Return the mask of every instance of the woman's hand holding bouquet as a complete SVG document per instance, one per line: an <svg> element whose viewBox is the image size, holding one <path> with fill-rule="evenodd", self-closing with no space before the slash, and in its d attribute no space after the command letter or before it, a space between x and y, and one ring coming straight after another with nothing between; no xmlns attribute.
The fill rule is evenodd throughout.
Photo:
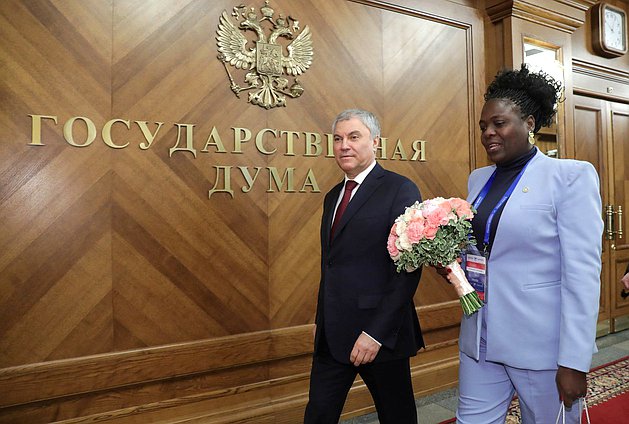
<svg viewBox="0 0 629 424"><path fill-rule="evenodd" d="M471 244L475 244L474 239L470 238L471 228L471 221L475 212L470 204L464 200L459 198L446 199L438 197L421 203L417 202L406 209L404 213L397 218L391 229L387 245L388 252L396 264L398 273L403 270L411 272L426 264L438 267L445 267L448 271L447 278L453 285L459 297L464 313L470 315L479 310L483 305L476 292L466 279L465 274L457 260L462 250Z"/></svg>

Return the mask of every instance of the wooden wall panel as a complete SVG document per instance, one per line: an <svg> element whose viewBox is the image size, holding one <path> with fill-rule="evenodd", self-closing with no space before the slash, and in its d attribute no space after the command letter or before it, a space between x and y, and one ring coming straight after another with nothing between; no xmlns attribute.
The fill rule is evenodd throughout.
<svg viewBox="0 0 629 424"><path fill-rule="evenodd" d="M609 166L606 159L607 155L607 124L607 112L604 100L574 96L574 111L575 133L576 135L574 149L577 159L589 161L596 168L598 175L603 176L607 174ZM599 321L608 320L610 316L610 289L607 276L609 264L607 258L609 254L607 244L603 244L603 268L602 273ZM600 181L601 197L604 205L609 203L609 191L604 176Z"/></svg>
<svg viewBox="0 0 629 424"><path fill-rule="evenodd" d="M305 91L299 99L288 99L286 107L266 110L233 95L223 64L217 60L216 31L220 14L237 5L227 0L150 0L139 7L133 0L9 0L0 3L0 57L2 61L0 119L0 355L0 422L167 422L185 417L190 422L299 422L307 396L311 338L319 276L319 227L323 195L343 177L328 153L326 136L336 112L349 107L367 108L379 115L388 144L382 166L411 177L425 196L465 196L467 174L475 165L476 113L482 81L482 17L466 2L399 2L328 0L272 0L276 13L290 14L313 31L314 63L300 79ZM456 378L456 342L460 309L453 292L431 269L426 271L415 299L429 348L412 360L416 392L427 393L453 384ZM250 139L234 154L235 128L277 131L278 137L266 136L264 146L274 154L261 154ZM345 410L346 416L372 408L366 388L357 380ZM392 157L399 138L411 157L413 140L426 140L426 163ZM85 121L95 123L96 139L84 147L71 146L64 138L64 124L78 116L71 132L79 145L89 136ZM282 174L293 167L295 192L270 184L270 168ZM305 131L323 135L321 155L305 156ZM57 117L42 120L41 145L30 145L32 114ZM186 127L190 125L195 152L171 150ZM208 191L224 183L216 167L231 167L232 194ZM107 147L101 133L107 121L121 119L111 126L112 141L121 148ZM138 120L154 132L163 123L153 143L147 148ZM261 171L251 190L238 167ZM321 191L300 190L309 169ZM225 153L209 142L213 130L220 134ZM281 131L295 131L294 155ZM242 85L246 71L229 68L235 80Z"/></svg>
<svg viewBox="0 0 629 424"><path fill-rule="evenodd" d="M576 97L575 100L581 100L580 104L575 102L574 114L575 130L579 135L575 140L575 145L574 149L577 157L581 160L585 160L591 163L596 169L599 176L605 172L605 163L604 159L606 151L605 146L605 140L606 136L604 123L605 115L604 105L601 101L594 99L588 100L581 97ZM602 195L606 194L604 186L601 185Z"/></svg>
<svg viewBox="0 0 629 424"><path fill-rule="evenodd" d="M0 274L0 363L1 367L111 351L113 347L111 296L112 285L111 252L111 153L103 146L85 150L71 149L64 143L52 142L46 146L26 146L31 139L31 114L60 114L62 119L83 113L101 125L111 112L111 1L87 1L77 5L30 1L7 1L0 4L2 76L0 86L2 100L0 166L0 221ZM57 131L50 121L43 124L42 137L48 140L57 139Z"/></svg>
<svg viewBox="0 0 629 424"><path fill-rule="evenodd" d="M258 331L268 327L267 222L266 200L262 197L237 195L233 200L220 194L208 200L208 190L212 187L214 154L181 152L170 155L169 150L176 143L178 132L175 123L193 125L195 148L201 150L214 125L226 136L230 125L238 125L238 119L248 122L264 122L264 111L249 106L242 115L243 104L226 97L225 75L221 63L217 60L213 36L221 10L232 8L228 2L191 1L180 2L171 8L171 2L152 2L144 9L129 1L119 1L113 5L114 27L112 65L112 116L133 120L149 120L151 130L157 127L156 122L164 122L164 132L150 149L142 150L135 146L125 150L114 166L117 177L114 184L113 241L115 343L118 350ZM225 154L216 160L219 165L240 164L241 159ZM245 162L256 162L255 152L245 153Z"/></svg>

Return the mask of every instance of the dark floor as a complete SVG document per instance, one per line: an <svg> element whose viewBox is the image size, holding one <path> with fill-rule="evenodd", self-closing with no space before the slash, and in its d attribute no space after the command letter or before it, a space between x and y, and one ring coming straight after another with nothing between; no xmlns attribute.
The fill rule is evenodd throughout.
<svg viewBox="0 0 629 424"><path fill-rule="evenodd" d="M455 388L416 399L418 411L418 424L435 424L453 417L455 413L457 404L457 390ZM613 361L629 355L629 330L625 330L620 332L603 336L597 339L597 344L599 351L593 356L592 367L596 367ZM366 415L352 418L348 420L341 421L341 424L378 424L376 413Z"/></svg>

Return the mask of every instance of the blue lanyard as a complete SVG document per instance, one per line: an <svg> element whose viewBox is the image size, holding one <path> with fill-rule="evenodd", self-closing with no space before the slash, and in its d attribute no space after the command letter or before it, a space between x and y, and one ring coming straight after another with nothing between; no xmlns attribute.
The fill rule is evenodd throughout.
<svg viewBox="0 0 629 424"><path fill-rule="evenodd" d="M496 213L509 198L519 181L531 160L529 160L524 166L503 196L495 206L488 217L485 228L484 241L485 250L489 244L489 242L491 223ZM486 183L473 204L474 208L478 211L478 207L482 202L488 193L492 184L495 179L497 170L495 170Z"/></svg>

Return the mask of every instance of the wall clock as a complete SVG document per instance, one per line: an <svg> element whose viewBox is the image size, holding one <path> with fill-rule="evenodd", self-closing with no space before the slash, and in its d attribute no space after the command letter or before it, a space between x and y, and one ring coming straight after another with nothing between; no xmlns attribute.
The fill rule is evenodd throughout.
<svg viewBox="0 0 629 424"><path fill-rule="evenodd" d="M598 54L605 57L617 57L627 53L627 14L625 10L605 3L598 3L592 7L591 19L592 27L592 43L594 51Z"/></svg>

